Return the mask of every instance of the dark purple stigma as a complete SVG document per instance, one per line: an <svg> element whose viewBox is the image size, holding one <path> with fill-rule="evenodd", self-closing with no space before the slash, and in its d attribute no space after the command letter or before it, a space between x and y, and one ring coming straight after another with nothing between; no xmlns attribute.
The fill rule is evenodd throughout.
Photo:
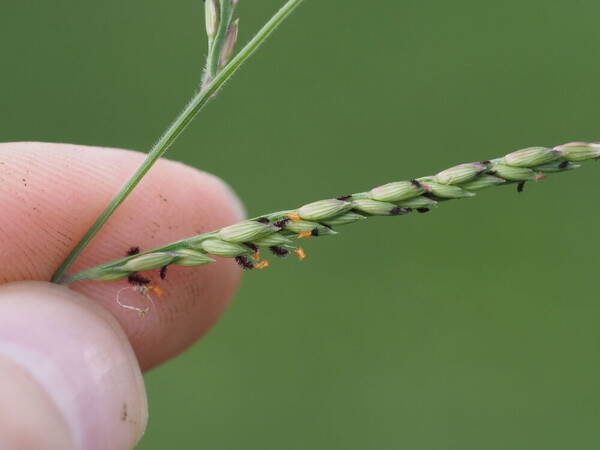
<svg viewBox="0 0 600 450"><path fill-rule="evenodd" d="M289 217L285 217L274 223L275 226L281 229L283 229L287 223L291 220Z"/></svg>
<svg viewBox="0 0 600 450"><path fill-rule="evenodd" d="M275 256L280 257L284 257L288 255L289 253L290 252L286 249L282 247L276 246L273 246L269 247L269 249Z"/></svg>
<svg viewBox="0 0 600 450"><path fill-rule="evenodd" d="M236 255L235 260L242 269L246 270L250 270L254 268L254 266L252 262L245 256L237 256Z"/></svg>
<svg viewBox="0 0 600 450"><path fill-rule="evenodd" d="M162 267L161 268L159 273L161 281L166 279L166 277L168 269L168 265L166 265Z"/></svg>
<svg viewBox="0 0 600 450"><path fill-rule="evenodd" d="M242 243L249 248L254 252L257 252L259 250L257 246L255 244L248 242Z"/></svg>
<svg viewBox="0 0 600 450"><path fill-rule="evenodd" d="M395 207L390 211L390 215L403 215L408 213L413 210L407 208Z"/></svg>
<svg viewBox="0 0 600 450"><path fill-rule="evenodd" d="M140 275L136 273L134 273L128 276L128 282L133 285L144 286L142 285L147 285L151 283L151 280Z"/></svg>

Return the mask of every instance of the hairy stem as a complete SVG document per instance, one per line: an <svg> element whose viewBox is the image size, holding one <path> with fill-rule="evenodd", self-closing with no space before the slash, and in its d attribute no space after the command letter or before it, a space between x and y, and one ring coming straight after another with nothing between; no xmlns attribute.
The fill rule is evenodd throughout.
<svg viewBox="0 0 600 450"><path fill-rule="evenodd" d="M114 212L133 190L158 159L163 155L187 126L210 99L239 68L266 40L285 19L301 4L303 0L289 0L261 29L223 69L219 71L209 83L195 95L184 109L154 145L141 165L121 189L78 243L53 275L51 282L60 283L66 272L81 253Z"/></svg>

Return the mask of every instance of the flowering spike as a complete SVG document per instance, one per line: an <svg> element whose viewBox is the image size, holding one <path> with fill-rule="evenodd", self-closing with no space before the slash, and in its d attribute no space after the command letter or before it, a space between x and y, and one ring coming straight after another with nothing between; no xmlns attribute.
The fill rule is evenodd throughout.
<svg viewBox="0 0 600 450"><path fill-rule="evenodd" d="M372 215L399 215L414 211L425 213L438 204L436 200L458 199L473 196L475 191L497 185L516 182L518 191L522 191L525 182L542 179L546 173L559 172L580 167L575 162L600 158L600 143L586 143L574 142L550 149L539 147L523 149L500 158L455 166L436 175L391 183L363 192L311 203L294 210L287 210L260 216L221 229L183 240L137 255L137 248L127 257L92 268L69 277L64 282L69 283L85 279L108 280L128 278L133 288L141 292L151 284L151 280L140 275L138 271L170 265L201 265L212 261L205 253L233 258L246 269L255 268L252 258L258 259L257 250L261 247L267 248L277 256L285 256L292 250L301 260L306 257L303 249L294 247L294 238L305 238L336 233L332 227L366 219ZM256 260L256 266L265 265Z"/></svg>

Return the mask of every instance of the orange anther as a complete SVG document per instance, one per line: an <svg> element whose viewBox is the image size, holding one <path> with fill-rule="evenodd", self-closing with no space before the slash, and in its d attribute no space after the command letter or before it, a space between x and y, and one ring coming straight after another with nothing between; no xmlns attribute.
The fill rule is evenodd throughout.
<svg viewBox="0 0 600 450"><path fill-rule="evenodd" d="M546 174L545 176L543 173L539 173L535 175L533 179L534 181L538 181L546 178Z"/></svg>
<svg viewBox="0 0 600 450"><path fill-rule="evenodd" d="M269 262L265 260L255 265L256 270L257 269L261 269L265 268L269 266Z"/></svg>
<svg viewBox="0 0 600 450"><path fill-rule="evenodd" d="M297 239L310 238L312 235L313 234L309 231L302 231L298 234Z"/></svg>
<svg viewBox="0 0 600 450"><path fill-rule="evenodd" d="M260 259L260 251L258 250L254 253L253 258L255 261L259 261Z"/></svg>
<svg viewBox="0 0 600 450"><path fill-rule="evenodd" d="M300 215L296 213L288 213L287 216L289 218L293 221L300 221L301 219Z"/></svg>
<svg viewBox="0 0 600 450"><path fill-rule="evenodd" d="M149 290L156 295L160 297L161 296L163 295L164 291L164 290L157 285L151 285L150 287L149 285Z"/></svg>
<svg viewBox="0 0 600 450"><path fill-rule="evenodd" d="M304 260L307 256L304 251L303 248L298 248L293 251L297 256L299 259L300 260Z"/></svg>

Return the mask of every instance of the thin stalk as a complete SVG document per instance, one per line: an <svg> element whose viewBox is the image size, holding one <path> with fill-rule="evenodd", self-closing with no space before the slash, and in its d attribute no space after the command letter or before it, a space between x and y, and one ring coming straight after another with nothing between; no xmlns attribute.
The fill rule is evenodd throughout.
<svg viewBox="0 0 600 450"><path fill-rule="evenodd" d="M134 189L159 158L163 155L192 120L217 91L228 81L239 68L266 40L287 17L301 4L303 0L289 0L261 29L240 51L201 91L196 94L154 145L141 165L121 189L52 276L51 282L59 283L63 278L66 272L81 253L114 212Z"/></svg>

